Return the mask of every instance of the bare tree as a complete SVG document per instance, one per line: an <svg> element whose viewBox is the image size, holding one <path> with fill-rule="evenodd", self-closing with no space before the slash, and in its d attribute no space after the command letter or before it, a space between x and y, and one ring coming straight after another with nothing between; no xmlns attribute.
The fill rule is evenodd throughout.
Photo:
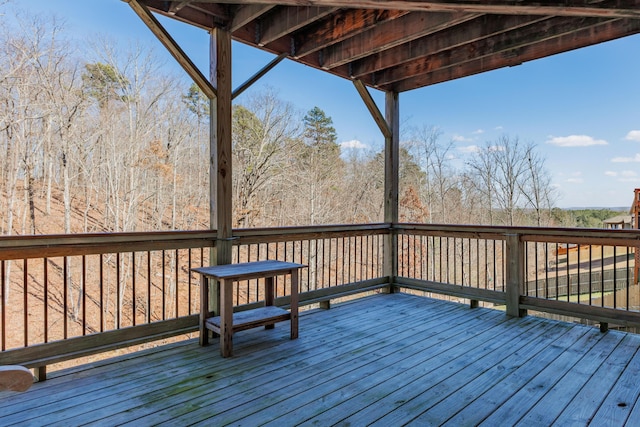
<svg viewBox="0 0 640 427"><path fill-rule="evenodd" d="M523 144L516 138L503 136L494 142L487 142L467 163L469 181L478 192L488 200L489 218L492 225L496 220L496 211L504 217L503 223L510 225L517 225L523 221L517 216L524 217L524 208L528 206L538 210L538 215L542 208L551 204L552 200L552 189L549 178L544 169L544 159L535 152L535 146L531 143Z"/></svg>
<svg viewBox="0 0 640 427"><path fill-rule="evenodd" d="M526 164L525 179L519 184L522 194L526 201L527 207L533 209L534 215L535 225L539 226L548 225L548 221L551 216L551 210L557 197L555 189L551 182L551 177L545 167L545 159L533 150L531 150L526 159ZM546 212L547 221L543 221Z"/></svg>
<svg viewBox="0 0 640 427"><path fill-rule="evenodd" d="M451 205L456 203L459 199L459 180L451 164L452 158L453 140L446 143L441 142L442 131L438 128L433 126L425 126L411 131L409 146L426 175L424 191L426 202L429 209L429 222L437 222L446 223L450 221Z"/></svg>
<svg viewBox="0 0 640 427"><path fill-rule="evenodd" d="M245 106L239 105L233 108L233 159L235 164L233 181L234 193L234 217L238 227L247 227L257 226L256 220L264 213L264 207L278 190L274 186L279 184L276 179L277 174L283 171L284 160L287 155L285 148L288 142L298 137L300 131L293 118L295 114L291 105L278 99L273 90L269 89L249 99Z"/></svg>

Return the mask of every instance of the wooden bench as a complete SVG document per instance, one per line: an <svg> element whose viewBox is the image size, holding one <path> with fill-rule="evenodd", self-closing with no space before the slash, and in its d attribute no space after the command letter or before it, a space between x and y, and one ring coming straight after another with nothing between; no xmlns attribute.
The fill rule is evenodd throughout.
<svg viewBox="0 0 640 427"><path fill-rule="evenodd" d="M298 277L299 269L307 266L300 264L271 260L197 268L191 270L201 275L201 304L200 327L200 344L205 346L208 342L208 331L210 330L220 335L220 352L223 357L232 357L232 338L234 333L246 329L262 326L270 328L276 323L281 321L290 320L291 332L291 339L296 339L298 335ZM233 283L238 281L264 278L265 288L265 306L252 310L237 313L233 314ZM274 305L274 276L291 275L290 311L285 310ZM217 280L220 284L220 296L217 309L218 316L210 317L209 304L209 280Z"/></svg>

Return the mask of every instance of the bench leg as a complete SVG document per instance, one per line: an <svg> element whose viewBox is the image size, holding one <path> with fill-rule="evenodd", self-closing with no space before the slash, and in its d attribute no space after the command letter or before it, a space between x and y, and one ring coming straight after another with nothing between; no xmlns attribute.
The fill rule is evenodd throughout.
<svg viewBox="0 0 640 427"><path fill-rule="evenodd" d="M265 277L265 306L274 306L274 277ZM275 324L271 324L269 325L265 325L265 329L274 329Z"/></svg>
<svg viewBox="0 0 640 427"><path fill-rule="evenodd" d="M209 311L208 305L209 293L209 282L207 278L201 273L200 282L200 305L199 328L199 343L202 347L208 345L209 333L205 326L205 322Z"/></svg>
<svg viewBox="0 0 640 427"><path fill-rule="evenodd" d="M220 314L220 350L222 357L231 357L233 350L233 280L224 280L220 282L221 301Z"/></svg>
<svg viewBox="0 0 640 427"><path fill-rule="evenodd" d="M47 367L45 366L40 366L34 369L34 375L36 379L38 382L42 382L46 380L47 374Z"/></svg>

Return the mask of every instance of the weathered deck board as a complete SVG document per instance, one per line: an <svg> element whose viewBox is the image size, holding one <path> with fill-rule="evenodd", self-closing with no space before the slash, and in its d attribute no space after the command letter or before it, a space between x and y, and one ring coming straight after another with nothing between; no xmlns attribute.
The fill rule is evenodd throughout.
<svg viewBox="0 0 640 427"><path fill-rule="evenodd" d="M189 425L403 425L563 425L624 425L640 414L640 336L612 331L602 335L596 328L535 318L509 319L503 312L487 309L470 309L466 306L403 294L373 296L300 315L300 339L289 340L289 328L280 323L274 330L257 329L238 333L234 341L234 358L221 359L216 346L198 347L196 340L160 347L50 374L48 381L36 384L26 393L0 392L0 417L3 425Z"/></svg>

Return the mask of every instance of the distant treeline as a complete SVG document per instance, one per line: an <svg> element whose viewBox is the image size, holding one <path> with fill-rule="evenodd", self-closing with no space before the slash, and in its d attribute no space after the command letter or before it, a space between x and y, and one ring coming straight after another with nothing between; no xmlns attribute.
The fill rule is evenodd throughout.
<svg viewBox="0 0 640 427"><path fill-rule="evenodd" d="M566 209L554 208L552 211L552 217L554 222L558 225L563 226L587 228L604 228L604 221L615 216L627 215L629 211L623 211L605 208L599 209Z"/></svg>

